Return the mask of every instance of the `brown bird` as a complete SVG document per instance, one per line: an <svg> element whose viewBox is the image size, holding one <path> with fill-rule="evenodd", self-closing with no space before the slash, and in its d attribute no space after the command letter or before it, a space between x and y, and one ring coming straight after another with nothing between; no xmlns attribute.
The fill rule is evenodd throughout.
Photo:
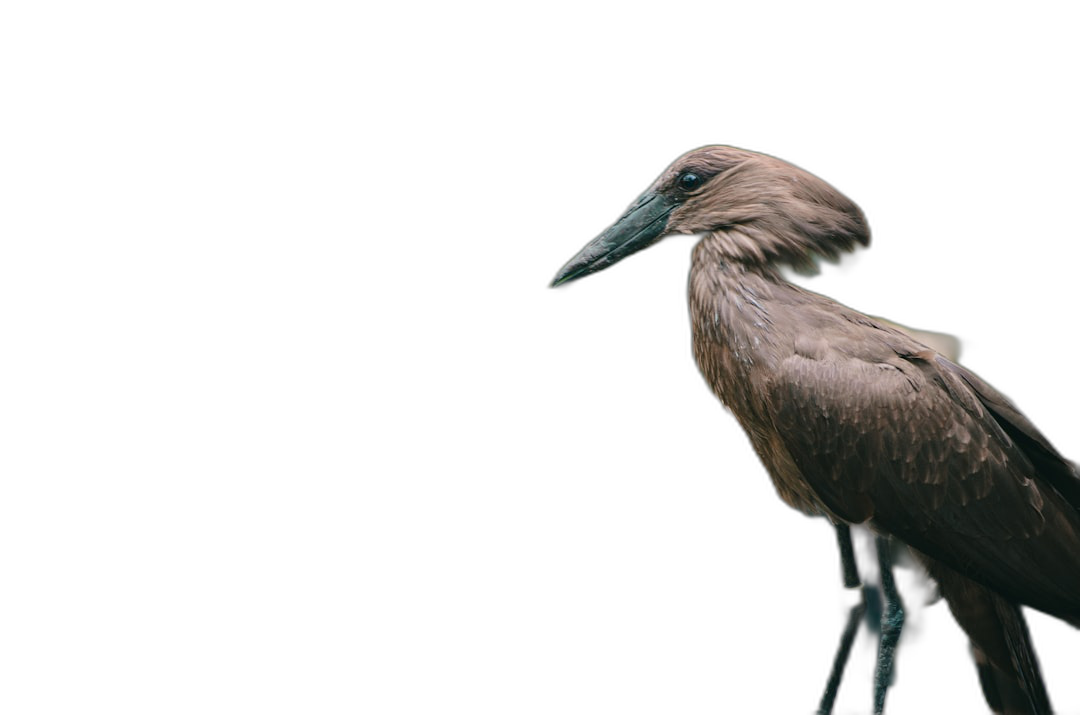
<svg viewBox="0 0 1080 715"><path fill-rule="evenodd" d="M865 524L876 534L885 602L874 692L874 712L882 713L903 618L902 604L892 579L890 538L907 545L930 574L970 640L984 694L992 710L1010 715L1050 713L1050 704L1020 606L1025 604L1080 627L1080 474L1006 397L969 371L899 329L786 281L779 268L812 269L819 258L832 260L869 242L870 232L861 209L830 185L800 168L775 158L727 146L709 146L686 153L671 164L616 222L574 256L553 280L553 287L599 271L671 234L700 234L692 255L688 290L695 359L708 384L744 428L783 501L806 514L824 516L837 526L847 586L858 584L847 525ZM828 713L861 611L853 612L819 711Z"/></svg>

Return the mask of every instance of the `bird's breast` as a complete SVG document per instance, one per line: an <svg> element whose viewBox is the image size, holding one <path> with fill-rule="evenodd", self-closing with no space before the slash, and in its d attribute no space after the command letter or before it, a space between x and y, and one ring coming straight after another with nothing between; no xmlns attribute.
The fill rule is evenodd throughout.
<svg viewBox="0 0 1080 715"><path fill-rule="evenodd" d="M796 336L784 327L798 324L783 313L782 303L774 300L771 287L752 276L741 276L741 281L716 270L691 270L689 295L694 355L700 371L714 393L733 414L749 437L754 448L769 474L781 499L794 508L809 514L824 514L825 508L804 478L782 441L769 414L765 396L769 376L782 359L795 353ZM804 349L813 349L812 339Z"/></svg>

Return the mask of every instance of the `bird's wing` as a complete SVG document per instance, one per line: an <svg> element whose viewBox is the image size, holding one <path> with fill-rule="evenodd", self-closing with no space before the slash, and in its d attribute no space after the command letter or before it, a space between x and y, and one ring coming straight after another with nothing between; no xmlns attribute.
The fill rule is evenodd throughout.
<svg viewBox="0 0 1080 715"><path fill-rule="evenodd" d="M926 349L904 355L892 350L877 351L874 358L835 350L815 358L796 353L783 360L766 387L767 408L783 443L812 489L834 514L852 523L867 522L1014 600L1071 619L1080 615L1080 514L1035 467L1057 453L1027 419L997 392L968 372Z"/></svg>
<svg viewBox="0 0 1080 715"><path fill-rule="evenodd" d="M1031 461L1039 478L1048 482L1076 509L1080 511L1080 471L1075 464L1063 457L1037 428L1010 400L969 370L939 356L935 361L940 369L950 372L963 381L979 399L983 406Z"/></svg>

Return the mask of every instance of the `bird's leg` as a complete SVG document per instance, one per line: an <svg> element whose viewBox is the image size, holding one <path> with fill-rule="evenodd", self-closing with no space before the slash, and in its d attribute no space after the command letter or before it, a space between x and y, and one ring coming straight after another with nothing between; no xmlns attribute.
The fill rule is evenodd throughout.
<svg viewBox="0 0 1080 715"><path fill-rule="evenodd" d="M866 587L863 587L860 601L851 608L833 664L827 684L818 709L818 715L830 715L859 624L867 610L867 598ZM855 561L849 525L845 524L837 524L836 531L840 550L844 584L845 588L858 588L861 584Z"/></svg>
<svg viewBox="0 0 1080 715"><path fill-rule="evenodd" d="M876 539L876 548L878 556L881 582L885 603L881 621L881 635L879 643L877 668L875 672L874 695L874 714L879 715L883 712L886 693L887 689L892 682L895 651L902 629L905 617L902 603L893 577L891 548L887 538L879 536Z"/></svg>

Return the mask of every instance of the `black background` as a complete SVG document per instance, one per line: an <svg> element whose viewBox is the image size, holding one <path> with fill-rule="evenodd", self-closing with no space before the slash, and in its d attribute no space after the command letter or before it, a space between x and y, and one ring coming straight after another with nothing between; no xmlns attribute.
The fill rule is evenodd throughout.
<svg viewBox="0 0 1080 715"><path fill-rule="evenodd" d="M1019 85L970 96L921 97L898 86L872 106L853 102L839 88L769 105L733 91L690 106L670 97L628 104L623 88L598 82L590 95L567 96L558 85L507 96L481 120L481 145L458 139L451 163L471 173L458 213L471 219L434 232L440 242L453 235L450 293L466 301L453 309L450 334L435 349L454 356L453 373L416 375L456 437L439 457L458 473L427 493L445 541L436 550L432 588L447 594L447 657L466 644L485 653L453 687L502 704L680 712L705 701L713 712L741 712L733 704L745 698L750 712L810 713L823 685L839 628L841 597L831 528L789 510L775 497L744 436L708 393L691 355L686 295L691 241L671 241L578 284L551 291L551 278L684 152L709 144L727 144L778 156L823 178L863 207L875 240L867 253L803 285L861 311L905 324L955 334L964 341L960 362L1011 397L1067 455L1080 455L1076 434L1074 224L1076 152L1065 107ZM942 606L925 610L912 602L889 713L984 713L965 643ZM1045 674L1061 713L1080 713L1080 639L1061 624L1031 616ZM874 645L864 642L853 660L837 713L865 712Z"/></svg>

